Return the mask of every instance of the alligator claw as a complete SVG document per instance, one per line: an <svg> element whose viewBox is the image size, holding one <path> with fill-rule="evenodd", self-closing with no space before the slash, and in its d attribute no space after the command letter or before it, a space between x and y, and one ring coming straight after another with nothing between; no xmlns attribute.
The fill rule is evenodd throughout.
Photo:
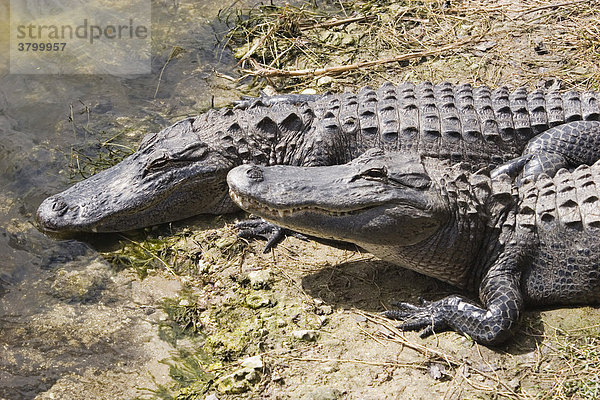
<svg viewBox="0 0 600 400"><path fill-rule="evenodd" d="M419 298L420 306L405 302L399 302L391 303L399 309L393 310L389 310L382 313L385 317L403 321L397 328L404 331L420 331L419 336L424 338L433 334L447 329L447 324L439 311L436 302L432 302Z"/></svg>
<svg viewBox="0 0 600 400"><path fill-rule="evenodd" d="M293 236L303 240L308 240L307 237L299 233L286 228L279 227L261 218L254 218L238 222L235 227L239 229L238 236L247 239L254 239L258 238L268 240L262 252L267 253L274 248L288 236Z"/></svg>
<svg viewBox="0 0 600 400"><path fill-rule="evenodd" d="M526 155L524 156L518 157L498 166L490 172L490 177L495 178L503 174L507 174L513 179L523 172L525 165L531 160L532 156L530 155Z"/></svg>

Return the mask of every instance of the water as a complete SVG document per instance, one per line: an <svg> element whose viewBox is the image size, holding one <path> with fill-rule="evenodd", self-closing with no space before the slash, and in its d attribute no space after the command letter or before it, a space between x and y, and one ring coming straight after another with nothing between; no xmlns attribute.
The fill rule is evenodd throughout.
<svg viewBox="0 0 600 400"><path fill-rule="evenodd" d="M9 75L7 56L0 58L0 273L0 399L65 398L114 398L131 397L137 386L151 386L152 379L166 379L166 372L158 363L159 357L167 357L171 348L153 337L157 315L152 308L156 298L178 292L179 282L159 278L141 283L131 276L116 275L99 257L91 245L75 240L60 240L48 237L38 231L34 224L35 210L43 199L66 188L72 181L69 166L73 148L94 156L97 143L117 134L126 142L136 143L145 133L156 131L179 119L207 108L213 102L219 106L239 96L227 81L216 77L213 70L234 75L235 60L216 40L227 28L216 20L217 12L226 6L239 7L258 2L220 1L165 0L152 2L152 74L127 79L104 75ZM8 55L8 0L1 0L0 8L0 54ZM87 292L69 294L69 283L78 279ZM175 47L185 49L165 67L159 84L159 75ZM27 7L47 6L51 0L27 0Z"/></svg>

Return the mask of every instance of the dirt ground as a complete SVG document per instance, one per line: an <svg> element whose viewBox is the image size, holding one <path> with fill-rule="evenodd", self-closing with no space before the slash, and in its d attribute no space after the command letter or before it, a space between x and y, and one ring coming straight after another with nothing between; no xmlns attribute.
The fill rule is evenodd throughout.
<svg viewBox="0 0 600 400"><path fill-rule="evenodd" d="M395 301L438 299L457 290L451 286L386 263L355 249L340 249L291 237L267 254L262 254L263 241L249 243L237 238L232 224L244 214L223 218L197 218L137 234L108 249L95 244L112 266L111 285L102 286L105 294L116 284L120 289L119 307L134 309L142 331L119 329L119 335L139 336L137 352L122 350L129 363L118 368L132 374L135 369L145 376L141 384L118 377L118 389L111 389L101 383L111 381L110 370L92 371L60 381L37 398L67 398L77 388L87 387L103 399L112 391L125 398L200 399L303 399L307 400L410 399L600 399L600 311L595 307L526 311L512 340L497 349L481 346L451 331L422 339L415 332L398 332L394 323L377 316ZM267 15L253 29L254 37L239 34L234 49L240 57L253 58L239 71L260 87L268 84L278 91L313 92L354 89L364 84L426 80L509 86L548 87L562 84L563 89L600 89L600 5L597 1L533 2L408 1L404 2L358 2L356 8L343 10L347 17L370 15L381 24L372 26L373 20L334 24L315 30L301 29L298 38L274 35ZM128 302L124 296L139 285L148 285L159 281L164 290L154 296L138 295ZM289 22L298 17L294 7L274 9L275 21ZM325 73L305 73L292 77L280 71L302 70L315 61ZM385 60L374 67L350 67L355 62ZM327 73L338 65L348 70L342 75ZM332 59L322 58L340 49L347 51ZM332 9L350 2L328 2ZM145 318L147 308L157 311Z"/></svg>
<svg viewBox="0 0 600 400"><path fill-rule="evenodd" d="M237 399L394 399L595 398L595 378L584 371L592 372L599 329L597 322L599 311L590 307L526 312L513 339L504 346L489 349L450 331L423 340L414 332L403 333L396 329L393 322L377 315L394 301L418 301L419 297L434 299L456 292L454 288L435 280L381 261L366 253L290 238L269 254L262 254L262 243L256 242L242 249L243 257L210 266L202 278L190 279L181 310L199 305L198 330L205 336L190 348L187 360L179 359L174 363L184 370L191 357L211 376L202 375L193 385L175 392L175 398ZM227 243L232 228L228 226L210 233L214 241ZM207 238L206 232L202 236L188 235L184 243L201 243ZM203 248L215 257L214 250ZM213 395L200 396L206 390ZM587 365L582 371L581 360Z"/></svg>

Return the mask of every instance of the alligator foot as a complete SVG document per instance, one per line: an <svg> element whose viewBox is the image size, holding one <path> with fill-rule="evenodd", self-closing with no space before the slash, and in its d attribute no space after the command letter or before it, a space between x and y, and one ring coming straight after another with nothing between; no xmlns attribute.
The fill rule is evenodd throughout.
<svg viewBox="0 0 600 400"><path fill-rule="evenodd" d="M507 339L515 322L518 318L520 308L522 303L520 293L511 289L519 281L515 279L505 279L501 276L495 276L492 284L488 285L491 290L487 292L488 286L484 288L483 292L487 297L487 307L483 308L465 297L454 295L432 302L428 302L421 300L419 305L401 302L396 304L398 310L390 310L383 313L384 316L394 319L399 319L404 321L398 328L404 330L421 330L420 336L424 337L447 330L453 330L469 337L479 343L487 345L496 345Z"/></svg>
<svg viewBox="0 0 600 400"><path fill-rule="evenodd" d="M523 169L530 161L532 156L528 155L525 156L517 157L501 165L500 165L490 172L490 175L493 179L502 174L507 174L513 179L522 173Z"/></svg>
<svg viewBox="0 0 600 400"><path fill-rule="evenodd" d="M238 236L246 239L254 239L259 238L267 240L263 253L268 253L271 249L275 247L288 236L293 236L303 240L308 240L307 237L299 233L286 228L279 227L261 218L254 218L241 221L236 224L236 228L239 228Z"/></svg>
<svg viewBox="0 0 600 400"><path fill-rule="evenodd" d="M449 328L443 316L444 305L440 304L445 300L434 302L429 302L419 297L419 305L415 305L407 302L396 302L391 304L399 309L389 310L382 313L385 317L392 319L405 321L397 327L402 330L416 331L421 330L419 334L422 339L433 334L448 330Z"/></svg>

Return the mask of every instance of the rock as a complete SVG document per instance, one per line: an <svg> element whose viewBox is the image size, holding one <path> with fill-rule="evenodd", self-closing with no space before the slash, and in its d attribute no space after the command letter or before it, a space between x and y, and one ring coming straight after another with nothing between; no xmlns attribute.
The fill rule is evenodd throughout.
<svg viewBox="0 0 600 400"><path fill-rule="evenodd" d="M341 397L342 393L338 389L327 387L320 387L313 390L302 397L303 400L337 400Z"/></svg>
<svg viewBox="0 0 600 400"><path fill-rule="evenodd" d="M318 307L317 307L315 311L317 315L330 315L333 313L333 309L332 306L328 305L323 305Z"/></svg>
<svg viewBox="0 0 600 400"><path fill-rule="evenodd" d="M356 38L354 35L347 33L341 33L341 42L342 46L346 47L352 45L356 43Z"/></svg>
<svg viewBox="0 0 600 400"><path fill-rule="evenodd" d="M447 374L445 365L438 363L434 363L429 365L427 370L430 377L436 380L441 380L445 378Z"/></svg>
<svg viewBox="0 0 600 400"><path fill-rule="evenodd" d="M330 76L324 76L320 78L316 81L317 86L323 86L331 84L334 80L335 79Z"/></svg>
<svg viewBox="0 0 600 400"><path fill-rule="evenodd" d="M493 41L480 42L482 43L477 44L474 48L482 52L486 52L490 50L494 47L497 46L497 42L492 40Z"/></svg>
<svg viewBox="0 0 600 400"><path fill-rule="evenodd" d="M318 338L318 332L314 330L295 330L291 332L292 336L296 339L311 342L316 341Z"/></svg>
<svg viewBox="0 0 600 400"><path fill-rule="evenodd" d="M260 370L263 368L263 364L262 359L260 355L250 357L246 359L241 363L241 367L246 368L251 368L255 369Z"/></svg>
<svg viewBox="0 0 600 400"><path fill-rule="evenodd" d="M51 286L51 292L53 296L65 301L86 302L94 300L105 288L110 276L110 267L98 259L83 269L75 270L70 270L69 266L75 267L75 262L66 264L65 267L61 268L57 271L55 279Z"/></svg>
<svg viewBox="0 0 600 400"><path fill-rule="evenodd" d="M340 32L336 32L327 30L322 30L319 35L319 39L321 42L326 44L330 46L337 46L341 45L342 40L342 36Z"/></svg>
<svg viewBox="0 0 600 400"><path fill-rule="evenodd" d="M224 236L215 241L215 246L220 249L224 249L231 246L236 243L238 237L234 236Z"/></svg>
<svg viewBox="0 0 600 400"><path fill-rule="evenodd" d="M273 305L275 303L267 294L259 292L254 292L246 295L246 303L249 308L256 309Z"/></svg>
<svg viewBox="0 0 600 400"><path fill-rule="evenodd" d="M273 279L271 272L267 270L261 270L257 271L252 271L248 273L248 278L250 281L250 285L254 290L263 289L268 289Z"/></svg>
<svg viewBox="0 0 600 400"><path fill-rule="evenodd" d="M252 385L258 383L261 378L260 372L253 368L242 368L228 375L219 378L216 382L217 389L221 392L227 394L239 394L249 391Z"/></svg>

